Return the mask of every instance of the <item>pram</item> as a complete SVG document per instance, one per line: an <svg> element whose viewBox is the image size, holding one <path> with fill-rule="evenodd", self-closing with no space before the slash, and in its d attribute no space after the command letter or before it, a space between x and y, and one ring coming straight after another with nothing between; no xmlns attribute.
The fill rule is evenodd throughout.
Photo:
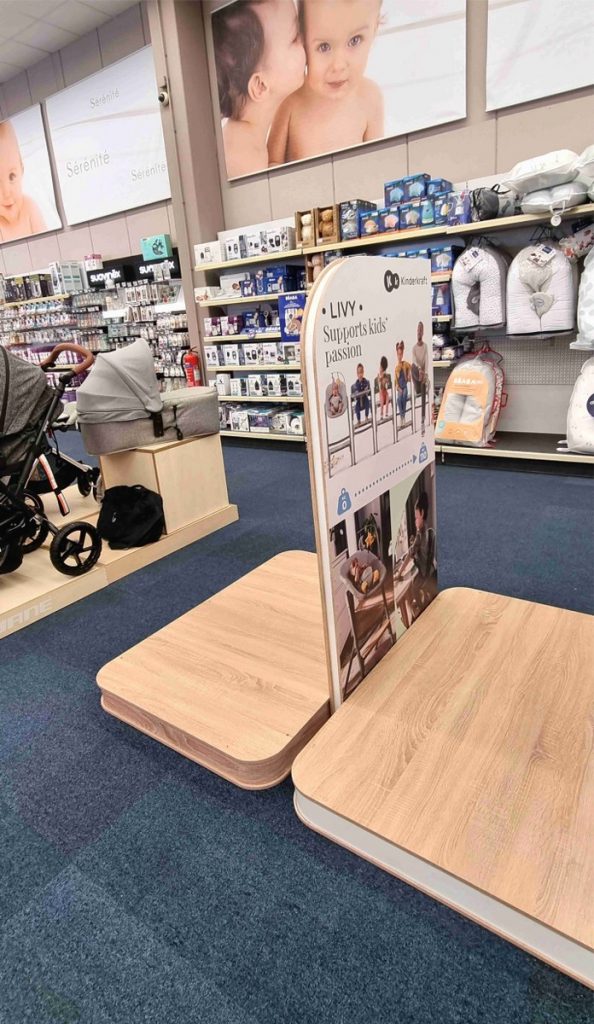
<svg viewBox="0 0 594 1024"><path fill-rule="evenodd" d="M15 357L0 345L0 575L17 570L25 554L39 548L51 532L50 559L55 568L70 577L86 573L96 564L101 552L101 540L95 526L83 521L72 522L60 529L50 522L45 513L42 499L36 491L44 490L44 484L38 482L34 491L32 477L39 468L56 498L62 515L68 515L69 508L51 464L68 473L68 483L76 479L82 495L90 493L94 482L94 470L62 455L51 445L47 435L55 429L65 389L75 376L88 370L94 361L92 353L78 345L64 343L57 346L39 366ZM56 387L49 387L44 372L55 371L58 356L67 350L83 356L83 361L60 372Z"/></svg>
<svg viewBox="0 0 594 1024"><path fill-rule="evenodd" d="M77 417L86 451L94 455L104 455L141 446L215 434L219 432L218 394L214 387L191 387L160 394L152 352L146 341L140 339L112 353L98 355L92 372L77 391Z"/></svg>

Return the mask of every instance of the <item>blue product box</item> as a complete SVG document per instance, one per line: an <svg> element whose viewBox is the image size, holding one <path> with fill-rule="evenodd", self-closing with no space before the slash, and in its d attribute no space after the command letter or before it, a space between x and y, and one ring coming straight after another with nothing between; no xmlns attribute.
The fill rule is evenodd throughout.
<svg viewBox="0 0 594 1024"><path fill-rule="evenodd" d="M246 275L246 277L241 283L241 292L242 296L250 297L256 294L256 286L255 279L250 275Z"/></svg>
<svg viewBox="0 0 594 1024"><path fill-rule="evenodd" d="M380 211L376 209L359 212L359 234L361 238L367 237L379 233L383 230L381 222Z"/></svg>
<svg viewBox="0 0 594 1024"><path fill-rule="evenodd" d="M449 283L443 283L432 285L432 316L440 316L451 315L452 311L451 295L451 291Z"/></svg>
<svg viewBox="0 0 594 1024"><path fill-rule="evenodd" d="M299 341L300 337L302 320L305 308L306 298L306 294L292 293L285 295L279 295L278 304L281 337L283 341Z"/></svg>
<svg viewBox="0 0 594 1024"><path fill-rule="evenodd" d="M399 208L398 206L393 206L389 208L378 210L380 218L380 230L388 232L399 230L400 223Z"/></svg>
<svg viewBox="0 0 594 1024"><path fill-rule="evenodd" d="M451 194L452 205L449 212L448 225L457 225L471 223L471 209L470 194L467 190Z"/></svg>
<svg viewBox="0 0 594 1024"><path fill-rule="evenodd" d="M268 294L276 294L289 291L295 289L298 281L298 277L295 273L293 268L281 265L277 265L266 269L265 272L266 288Z"/></svg>
<svg viewBox="0 0 594 1024"><path fill-rule="evenodd" d="M456 259L459 254L464 248L460 246L445 245L431 249L431 268L433 273L444 273L452 270Z"/></svg>
<svg viewBox="0 0 594 1024"><path fill-rule="evenodd" d="M426 195L432 197L438 194L451 192L453 189L452 183L444 179L438 178L431 179L427 182Z"/></svg>
<svg viewBox="0 0 594 1024"><path fill-rule="evenodd" d="M427 182L431 180L428 174L423 173L408 176L403 179L405 193L404 197L406 201L418 198L423 198L426 194Z"/></svg>
<svg viewBox="0 0 594 1024"><path fill-rule="evenodd" d="M161 234L159 235L145 237L141 239L141 249L143 261L151 261L168 258L172 256L172 252L171 239L169 234Z"/></svg>
<svg viewBox="0 0 594 1024"><path fill-rule="evenodd" d="M384 201L385 207L390 207L403 201L405 197L405 192L404 179L397 179L384 183Z"/></svg>
<svg viewBox="0 0 594 1024"><path fill-rule="evenodd" d="M255 286L256 294L259 295L267 294L267 285L265 273L264 269L259 269L254 276L255 282Z"/></svg>
<svg viewBox="0 0 594 1024"><path fill-rule="evenodd" d="M421 222L422 226L433 226L435 222L435 212L433 199L429 197L421 198Z"/></svg>
<svg viewBox="0 0 594 1024"><path fill-rule="evenodd" d="M430 250L427 248L421 248L414 253L414 257L428 259L430 258Z"/></svg>
<svg viewBox="0 0 594 1024"><path fill-rule="evenodd" d="M341 203L339 208L340 236L342 240L353 239L359 237L359 213L364 212L371 211L376 209L376 205L372 202L357 199Z"/></svg>
<svg viewBox="0 0 594 1024"><path fill-rule="evenodd" d="M417 199L401 204L399 213L400 221L400 230L413 229L421 226L421 201Z"/></svg>
<svg viewBox="0 0 594 1024"><path fill-rule="evenodd" d="M436 226L448 224L450 211L453 205L452 194L450 193L442 193L434 195L433 199L435 218L435 224Z"/></svg>

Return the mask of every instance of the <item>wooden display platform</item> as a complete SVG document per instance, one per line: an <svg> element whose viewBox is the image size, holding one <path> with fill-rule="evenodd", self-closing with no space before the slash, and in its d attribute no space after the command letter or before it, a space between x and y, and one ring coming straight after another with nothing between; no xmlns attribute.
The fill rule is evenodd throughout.
<svg viewBox="0 0 594 1024"><path fill-rule="evenodd" d="M307 825L401 878L590 987L594 987L594 757L592 726L594 711L594 621L586 615L464 588L442 592L294 762L296 812Z"/></svg>
<svg viewBox="0 0 594 1024"><path fill-rule="evenodd" d="M133 572L166 556L237 520L238 514L237 505L228 504L171 533L165 535L156 543L133 549L113 551L104 543L100 561L90 572L80 577L67 577L52 567L49 556L50 537L39 550L26 556L20 568L15 572L0 576L0 639L27 626L33 622L80 600ZM82 498L74 486L64 491L72 512L64 519L59 513L52 495L43 495L44 506L50 518L58 527L76 519L96 522L99 508L92 498Z"/></svg>
<svg viewBox="0 0 594 1024"><path fill-rule="evenodd" d="M243 788L260 789L276 785L289 774L294 757L330 715L319 581L315 555L303 552L283 552L103 667L98 676L104 710Z"/></svg>

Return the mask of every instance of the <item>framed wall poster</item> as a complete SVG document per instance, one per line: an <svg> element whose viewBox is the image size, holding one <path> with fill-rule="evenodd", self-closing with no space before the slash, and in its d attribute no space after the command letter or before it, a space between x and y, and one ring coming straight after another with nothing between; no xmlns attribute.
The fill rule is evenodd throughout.
<svg viewBox="0 0 594 1024"><path fill-rule="evenodd" d="M433 389L430 268L428 260L358 256L336 261L318 278L308 302L303 339L308 444L317 546L324 599L325 624L335 708L348 697L437 594L437 564L434 449L432 419Z"/></svg>
<svg viewBox="0 0 594 1024"><path fill-rule="evenodd" d="M146 47L51 97L46 103L49 128L67 223L72 225L168 199L171 194L151 47Z"/></svg>
<svg viewBox="0 0 594 1024"><path fill-rule="evenodd" d="M487 110L497 109L593 85L592 56L594 49L594 5L588 0L488 0L487 85Z"/></svg>
<svg viewBox="0 0 594 1024"><path fill-rule="evenodd" d="M212 34L218 103L228 179L233 179L292 162L309 159L466 117L466 0L326 0L229 0L212 13Z"/></svg>
<svg viewBox="0 0 594 1024"><path fill-rule="evenodd" d="M47 145L40 105L36 105L0 123L0 243L26 238L63 227L57 208Z"/></svg>

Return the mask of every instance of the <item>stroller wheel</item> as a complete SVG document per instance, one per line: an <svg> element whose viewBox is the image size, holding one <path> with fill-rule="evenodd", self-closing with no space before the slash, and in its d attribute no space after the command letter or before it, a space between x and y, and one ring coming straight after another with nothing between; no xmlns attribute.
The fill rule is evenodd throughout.
<svg viewBox="0 0 594 1024"><path fill-rule="evenodd" d="M24 534L26 537L21 543L21 549L24 555L36 550L43 544L47 537L49 532L49 527L46 519L36 520L33 516L25 521ZM44 507L43 502L40 497L30 492L23 493L23 499L28 507L34 515L39 514L44 515Z"/></svg>
<svg viewBox="0 0 594 1024"><path fill-rule="evenodd" d="M88 497L93 489L93 474L90 472L82 474L82 472L77 478L77 484L79 492L83 497Z"/></svg>
<svg viewBox="0 0 594 1024"><path fill-rule="evenodd" d="M102 545L101 539L96 528L92 524L81 521L71 523L64 527L53 537L50 547L50 558L53 566L62 573L71 576L79 576L89 571L97 562L101 553Z"/></svg>
<svg viewBox="0 0 594 1024"><path fill-rule="evenodd" d="M21 547L18 542L11 542L4 544L0 544L0 574L7 574L14 571L19 568L23 560L23 555Z"/></svg>

